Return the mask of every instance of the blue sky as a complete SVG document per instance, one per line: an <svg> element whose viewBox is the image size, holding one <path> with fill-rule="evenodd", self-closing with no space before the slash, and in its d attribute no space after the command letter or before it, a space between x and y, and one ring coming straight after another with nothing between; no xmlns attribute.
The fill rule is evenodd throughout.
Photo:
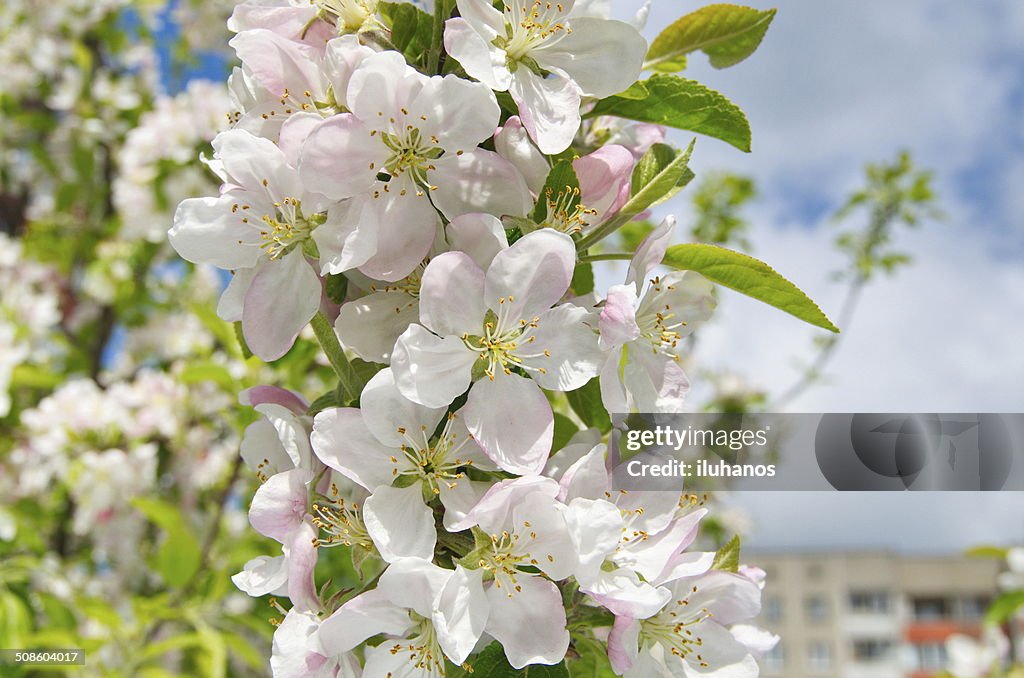
<svg viewBox="0 0 1024 678"><path fill-rule="evenodd" d="M827 217L859 181L864 163L892 158L900 147L911 150L919 164L934 170L947 220L900 236L898 244L915 255L914 267L869 288L824 383L794 402L795 411L1020 411L1024 401L1024 115L1024 2L962 3L954 0L748 1L743 4L780 10L763 44L751 59L723 72L710 68L702 55L692 56L687 74L727 94L747 112L753 128L754 150L749 156L713 140L700 139L695 154L695 170L726 169L754 176L763 197L746 212L753 225L753 252L792 279L834 316L843 294L827 275L842 264L830 247L835 232ZM733 498L750 512L756 528L748 543L760 548L890 548L902 550L950 551L985 542L1024 542L1024 496L1016 493L894 494L747 493ZM760 388L778 392L796 377L795 361L809 354L814 330L757 303L725 291L717 323L702 334L697 362L736 370ZM685 11L680 3L654 0L649 36ZM685 224L685 199L677 199L674 206Z"/></svg>

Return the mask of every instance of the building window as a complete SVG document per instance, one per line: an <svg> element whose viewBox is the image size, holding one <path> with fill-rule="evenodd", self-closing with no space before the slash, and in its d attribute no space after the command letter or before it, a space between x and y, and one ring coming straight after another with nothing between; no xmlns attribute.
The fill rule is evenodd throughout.
<svg viewBox="0 0 1024 678"><path fill-rule="evenodd" d="M915 598L913 601L914 618L919 621L935 621L949 618L951 615L951 601L946 598L928 597L930 598Z"/></svg>
<svg viewBox="0 0 1024 678"><path fill-rule="evenodd" d="M922 671L938 671L946 668L948 659L945 645L942 643L929 643L915 646L915 652L917 668Z"/></svg>
<svg viewBox="0 0 1024 678"><path fill-rule="evenodd" d="M765 621L770 623L779 621L782 617L782 602L780 598L776 596L770 596L765 598L762 611L763 617Z"/></svg>
<svg viewBox="0 0 1024 678"><path fill-rule="evenodd" d="M852 611L857 613L872 614L884 614L890 612L890 597L888 593L883 591L859 591L850 593L850 606Z"/></svg>
<svg viewBox="0 0 1024 678"><path fill-rule="evenodd" d="M864 639L854 641L853 648L853 656L856 662L867 663L881 661L887 659L891 654L893 647L892 642L888 640L874 639Z"/></svg>
<svg viewBox="0 0 1024 678"><path fill-rule="evenodd" d="M821 596L810 596L805 601L806 617L811 621L821 621L828 618L828 607L826 599Z"/></svg>
<svg viewBox="0 0 1024 678"><path fill-rule="evenodd" d="M780 641L769 651L765 654L762 661L764 669L768 671L772 671L781 672L785 667L785 662L783 645Z"/></svg>
<svg viewBox="0 0 1024 678"><path fill-rule="evenodd" d="M991 603L990 598L983 596L973 596L961 599L961 615L963 619L973 621L981 619L984 615Z"/></svg>
<svg viewBox="0 0 1024 678"><path fill-rule="evenodd" d="M828 644L821 642L813 642L808 646L807 663L807 667L810 671L817 672L825 672L830 671L832 666L831 655L831 649Z"/></svg>

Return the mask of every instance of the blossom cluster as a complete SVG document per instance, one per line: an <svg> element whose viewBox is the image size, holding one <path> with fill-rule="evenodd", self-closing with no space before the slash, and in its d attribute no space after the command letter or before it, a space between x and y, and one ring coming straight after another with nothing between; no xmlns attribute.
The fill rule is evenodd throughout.
<svg viewBox="0 0 1024 678"><path fill-rule="evenodd" d="M223 182L219 194L181 202L168 239L183 259L232 271L217 314L238 326L248 350L268 362L286 355L310 323L339 377L339 387L312 405L299 394L272 386L249 388L240 398L261 417L245 430L241 457L260 481L248 514L253 527L280 547L250 561L233 582L252 596L275 594L292 602L273 638L274 675L443 676L496 641L511 667L562 663L573 644L594 640L618 675L758 675L756 656L773 645L775 637L746 624L759 613L763 571L716 562L716 553L692 548L707 509L702 500L680 492L622 492L613 487L601 432L590 427L556 443L554 401L591 386L606 413L681 411L690 384L682 366L688 335L710 316L715 304L709 281L689 271L655 275L674 234L675 219L667 216L632 253L624 279L599 295L578 280L589 269L579 243L616 219L633 195L638 161L665 133L654 125L583 119L592 102L630 88L641 73L648 45L636 26L610 18L602 3L457 0L457 16L430 16L415 7L361 0L283 1L242 3L229 21L239 65L230 77L230 128L216 136L207 164ZM359 591L333 588L316 569L325 549L349 548L357 570L376 573ZM419 57L395 47L400 35L432 23L441 31ZM370 370L360 384L354 380L354 355Z"/></svg>

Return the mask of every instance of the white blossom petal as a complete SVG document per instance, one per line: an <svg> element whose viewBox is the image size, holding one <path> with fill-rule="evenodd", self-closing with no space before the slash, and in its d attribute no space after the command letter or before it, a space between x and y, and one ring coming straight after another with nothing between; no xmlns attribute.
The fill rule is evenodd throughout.
<svg viewBox="0 0 1024 678"><path fill-rule="evenodd" d="M470 391L467 403L463 410L467 428L484 451L501 469L521 475L541 473L550 451L553 435L553 414L549 403L537 385L530 380L516 375L499 373L493 381L487 378L478 381Z"/></svg>
<svg viewBox="0 0 1024 678"><path fill-rule="evenodd" d="M445 407L470 386L473 363L477 360L477 354L467 348L458 337L451 336L441 339L419 325L412 325L397 339L392 355L392 367L395 372L396 383L403 395L413 401L429 407Z"/></svg>
<svg viewBox="0 0 1024 678"><path fill-rule="evenodd" d="M382 486L375 489L370 497L363 503L363 518L368 532L382 558L388 562L407 557L431 559L436 542L433 512L424 503L420 483L403 488Z"/></svg>
<svg viewBox="0 0 1024 678"><path fill-rule="evenodd" d="M565 613L559 590L552 582L539 576L523 576L518 579L521 590L510 595L504 589L492 586L487 590L487 597L491 607L486 629L503 647L507 659L514 668L519 669L529 664L556 664L564 658L569 642Z"/></svg>

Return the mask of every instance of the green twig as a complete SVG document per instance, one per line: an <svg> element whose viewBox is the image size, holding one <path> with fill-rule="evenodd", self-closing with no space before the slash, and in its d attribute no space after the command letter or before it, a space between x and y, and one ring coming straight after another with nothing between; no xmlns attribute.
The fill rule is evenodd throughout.
<svg viewBox="0 0 1024 678"><path fill-rule="evenodd" d="M317 339L324 351L339 380L348 401L354 401L360 394L353 392L356 381L355 375L346 355L330 322L322 312L318 311L312 319L311 324Z"/></svg>
<svg viewBox="0 0 1024 678"><path fill-rule="evenodd" d="M634 255L630 253L615 252L613 253L609 253L589 254L578 257L579 263L585 263L603 261L626 260L630 260Z"/></svg>

